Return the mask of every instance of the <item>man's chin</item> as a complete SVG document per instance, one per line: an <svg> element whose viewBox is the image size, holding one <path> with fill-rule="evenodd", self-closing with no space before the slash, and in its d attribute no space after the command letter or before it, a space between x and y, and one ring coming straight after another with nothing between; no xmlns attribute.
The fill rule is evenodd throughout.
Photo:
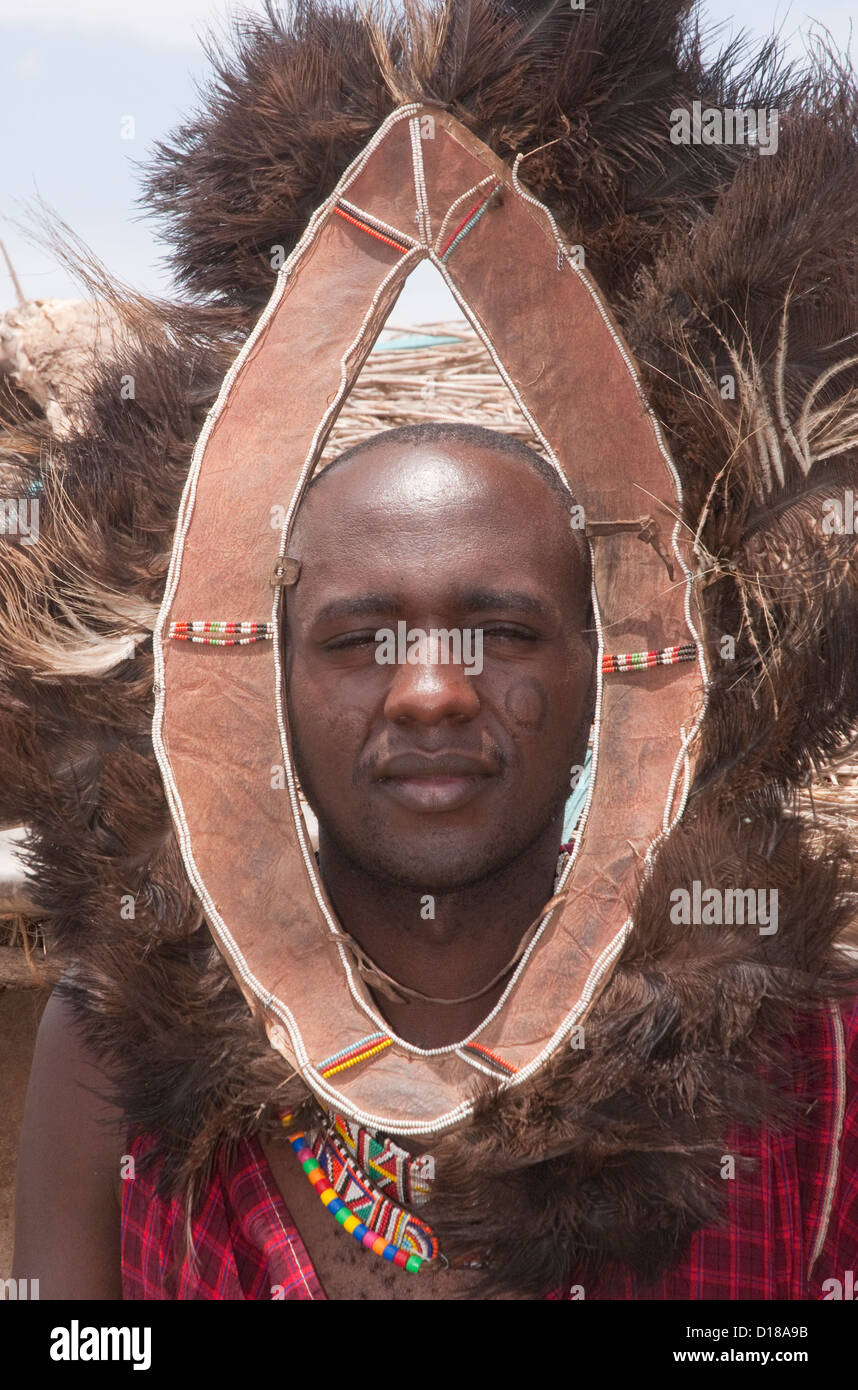
<svg viewBox="0 0 858 1390"><path fill-rule="evenodd" d="M478 848L462 845L428 846L425 842L410 849L401 843L389 848L377 843L371 848L363 847L349 856L362 872L405 889L413 890L417 895L451 893L467 889L503 871L517 855L515 848L499 854L495 845L489 855L484 840Z"/></svg>

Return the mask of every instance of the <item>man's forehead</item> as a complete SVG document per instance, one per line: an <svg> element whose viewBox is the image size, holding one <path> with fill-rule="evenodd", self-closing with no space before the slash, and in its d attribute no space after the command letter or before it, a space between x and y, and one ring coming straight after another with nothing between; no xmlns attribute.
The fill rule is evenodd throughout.
<svg viewBox="0 0 858 1390"><path fill-rule="evenodd" d="M463 612L515 610L545 617L572 601L585 607L589 600L589 567L576 543L560 498L518 458L464 445L460 453L434 446L386 446L346 459L310 491L293 533L290 553L302 562L301 579L292 597L306 620L321 621L324 613L336 618L403 609L418 597L421 604Z"/></svg>
<svg viewBox="0 0 858 1390"><path fill-rule="evenodd" d="M544 480L515 457L467 442L416 444L382 443L370 446L319 475L298 511L293 534L297 542L319 532L357 523L372 531L407 522L413 531L430 528L443 517L445 527L467 518L469 524L477 524L480 519L502 527L508 524L520 531L530 525L541 527L552 512L562 518L562 509Z"/></svg>

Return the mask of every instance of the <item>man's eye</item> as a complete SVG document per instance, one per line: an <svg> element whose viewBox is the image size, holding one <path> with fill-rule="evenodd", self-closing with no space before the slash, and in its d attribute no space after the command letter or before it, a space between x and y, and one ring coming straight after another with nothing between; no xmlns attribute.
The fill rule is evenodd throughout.
<svg viewBox="0 0 858 1390"><path fill-rule="evenodd" d="M332 639L324 644L326 651L339 651L351 649L358 649L365 646L372 646L376 645L375 631L345 634Z"/></svg>
<svg viewBox="0 0 858 1390"><path fill-rule="evenodd" d="M492 625L483 625L481 629L484 638L502 638L525 641L538 641L537 633L508 624L494 624Z"/></svg>

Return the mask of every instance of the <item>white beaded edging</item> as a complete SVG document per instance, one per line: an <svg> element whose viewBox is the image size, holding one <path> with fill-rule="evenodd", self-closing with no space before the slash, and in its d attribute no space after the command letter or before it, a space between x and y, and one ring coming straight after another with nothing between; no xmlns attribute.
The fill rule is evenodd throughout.
<svg viewBox="0 0 858 1390"><path fill-rule="evenodd" d="M189 878L206 911L207 918L239 976L249 991L269 1008L274 998L254 976L211 898L194 859L189 830L163 738L166 693L164 683L164 630L178 585L186 538L190 525L202 461L210 437L238 375L281 303L292 275L317 236L317 231L347 188L355 180L391 127L420 109L415 103L394 110L343 176L329 197L317 209L292 253L280 269L271 298L227 373L197 441L181 500L164 595L153 631L154 682L155 704L152 728L153 746L173 819L182 858ZM297 1051L303 1053L299 1030L288 1008L283 1004L275 1011L286 1024ZM276 622L278 603L276 598L271 618ZM299 836L303 843L303 819L300 815Z"/></svg>
<svg viewBox="0 0 858 1390"><path fill-rule="evenodd" d="M447 228L456 210L468 199L483 188L483 185L497 181L494 175L488 174L482 179L454 200L444 217L433 247L434 252L440 256Z"/></svg>
<svg viewBox="0 0 858 1390"><path fill-rule="evenodd" d="M316 463L320 440L337 413L348 388L350 360L367 338L379 302L393 279L406 277L412 265L428 253L487 349L507 386L567 489L570 485L547 441L532 419L474 313L453 284L446 266L429 246L430 227L418 121L412 118L421 107L415 103L394 110L343 176L327 200L316 210L299 242L280 271L271 299L227 374L198 439L183 492L165 592L153 634L156 697L152 731L155 751L187 873L231 962L247 989L285 1026L298 1067L316 1094L368 1128L394 1129L402 1135L436 1134L471 1113L474 1102L468 1100L428 1122L366 1113L324 1080L311 1064L293 1013L256 979L210 897L194 860L189 829L162 738L165 704L163 629L175 596L203 458L208 441L240 371L279 306L289 282L337 200L351 209L342 196L390 130L402 118L410 121L417 218L424 241L423 248L395 227L390 233L413 244L380 284L358 332L341 360L341 388L317 429L281 532L281 559L296 507ZM278 619L281 594L277 590L272 606L277 715L293 820L317 904L334 938L342 935L324 900L297 793L297 783L289 756L281 690L282 669ZM629 918L595 962L579 999L539 1055L515 1075L500 1082L502 1089L522 1083L536 1072L589 1006L601 978L621 948L633 923ZM424 1057L452 1054L476 1038L500 1012L556 908L544 918L495 1009L466 1039L441 1049L420 1049L399 1038L358 992L349 959L339 942L338 948L352 996L367 1016L403 1050ZM629 357L613 329L594 286L569 256L550 211L522 189L518 179L519 156L512 170L514 191L548 219L563 257L587 287L629 371L652 424L660 450L671 473L678 502L682 501L682 485ZM591 779L578 827L584 827L594 796L601 726L603 629L593 588L599 652ZM691 779L687 748L705 713L706 696L699 717L687 737L682 729L682 748L674 768L664 820L668 818L681 766L685 773L683 792L671 826L683 812ZM697 647L704 692L708 692L708 678L701 643L690 614L692 575L678 547L679 519L672 537L674 553L686 578L685 617ZM582 840L580 833L561 877L560 887L568 880ZM442 233L456 205L493 176L489 175L452 204L442 225ZM355 209L356 213L383 226L378 218ZM647 861L665 832L650 845Z"/></svg>

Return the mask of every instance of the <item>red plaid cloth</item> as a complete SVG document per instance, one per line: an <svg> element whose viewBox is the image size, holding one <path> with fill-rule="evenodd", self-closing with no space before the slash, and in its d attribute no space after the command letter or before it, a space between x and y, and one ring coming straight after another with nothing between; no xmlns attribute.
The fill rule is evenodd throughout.
<svg viewBox="0 0 858 1390"><path fill-rule="evenodd" d="M841 1008L845 1046L841 1053L834 1008L821 1010L783 1050L803 1112L799 1125L786 1134L777 1134L764 1124L756 1134L735 1134L725 1145L725 1154L756 1160L751 1173L737 1163L735 1179L725 1180L730 1202L725 1225L698 1232L676 1266L648 1287L631 1274L616 1270L583 1288L585 1299L666 1300L752 1299L777 1300L821 1299L832 1295L831 1279L843 1281L847 1270L858 1271L858 999ZM256 1138L219 1153L216 1170L191 1225L195 1258L181 1251L183 1215L180 1203L156 1195L157 1161L125 1184L122 1215L122 1271L124 1299L321 1299L325 1296ZM155 1149L149 1135L130 1147L136 1161ZM548 1296L555 1300L581 1295L567 1287Z"/></svg>
<svg viewBox="0 0 858 1390"><path fill-rule="evenodd" d="M218 1153L215 1171L190 1227L194 1256L183 1247L184 1209L179 1199L165 1200L155 1190L159 1162L145 1168L123 1186L121 1249L123 1296L124 1300L222 1300L321 1299L325 1297L301 1239L273 1179L259 1142L254 1138ZM155 1148L150 1135L130 1145L136 1165Z"/></svg>

